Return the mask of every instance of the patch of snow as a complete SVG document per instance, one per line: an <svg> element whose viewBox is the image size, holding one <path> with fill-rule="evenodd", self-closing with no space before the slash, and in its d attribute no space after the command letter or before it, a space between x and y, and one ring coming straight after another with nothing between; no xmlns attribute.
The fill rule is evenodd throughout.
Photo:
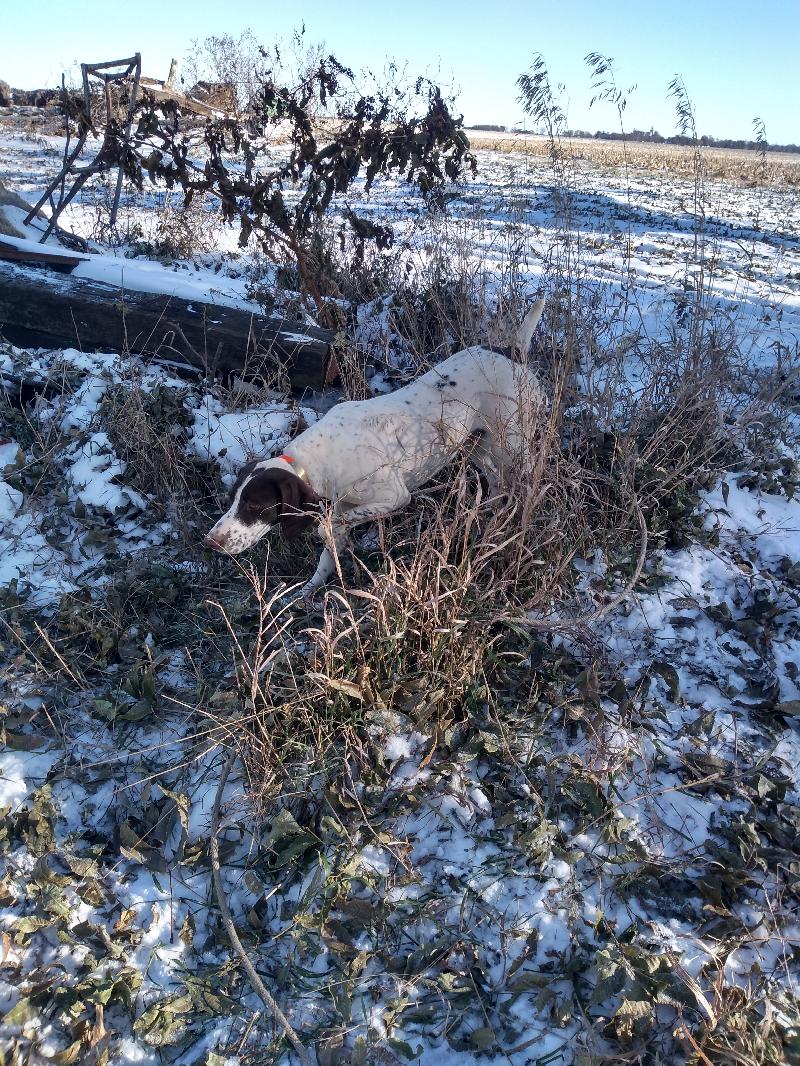
<svg viewBox="0 0 800 1066"><path fill-rule="evenodd" d="M145 499L130 487L117 483L115 479L121 478L125 471L125 464L118 459L108 436L104 431L97 431L74 449L66 476L83 505L108 511L112 513L125 509L131 505L141 510L147 507Z"/></svg>
<svg viewBox="0 0 800 1066"><path fill-rule="evenodd" d="M0 476L7 475L12 473L23 465L25 460L24 453L15 440L4 440L0 437Z"/></svg>
<svg viewBox="0 0 800 1066"><path fill-rule="evenodd" d="M401 759L409 759L425 739L422 734L412 732L406 735L398 734L390 735L383 744L383 752L384 758L391 762L395 762Z"/></svg>
<svg viewBox="0 0 800 1066"><path fill-rule="evenodd" d="M707 529L719 525L722 537L729 543L742 543L753 547L765 562L771 563L787 557L793 562L800 562L800 500L790 500L783 496L759 493L740 487L727 478L727 501L723 489L723 481L704 497L710 512L705 522Z"/></svg>
<svg viewBox="0 0 800 1066"><path fill-rule="evenodd" d="M236 413L227 412L221 403L212 397L206 396L194 413L194 421L188 446L190 452L207 461L216 461L225 476L231 478L245 462L252 458L276 455L289 443L291 431L297 419L293 411L287 404L271 403Z"/></svg>
<svg viewBox="0 0 800 1066"><path fill-rule="evenodd" d="M4 481L0 480L0 526L14 518L21 508L24 500L23 494Z"/></svg>
<svg viewBox="0 0 800 1066"><path fill-rule="evenodd" d="M392 861L391 857L385 849L372 845L366 845L362 850L360 854L360 863L364 868L372 873L387 876L391 872Z"/></svg>
<svg viewBox="0 0 800 1066"><path fill-rule="evenodd" d="M9 807L14 810L29 797L32 792L44 783L51 768L64 754L58 750L42 751L19 751L7 750L0 753L0 807Z"/></svg>
<svg viewBox="0 0 800 1066"><path fill-rule="evenodd" d="M75 587L63 552L49 544L40 530L36 520L31 514L22 514L5 522L0 529L0 588L8 587L13 581L30 589L28 599L31 604L45 604Z"/></svg>

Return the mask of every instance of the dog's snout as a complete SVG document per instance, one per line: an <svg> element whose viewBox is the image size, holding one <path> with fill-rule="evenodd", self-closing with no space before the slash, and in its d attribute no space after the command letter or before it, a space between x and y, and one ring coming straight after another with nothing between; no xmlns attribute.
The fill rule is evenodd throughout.
<svg viewBox="0 0 800 1066"><path fill-rule="evenodd" d="M204 540L204 544L209 548L215 551L223 551L227 540L227 535L223 534L217 534L209 533Z"/></svg>

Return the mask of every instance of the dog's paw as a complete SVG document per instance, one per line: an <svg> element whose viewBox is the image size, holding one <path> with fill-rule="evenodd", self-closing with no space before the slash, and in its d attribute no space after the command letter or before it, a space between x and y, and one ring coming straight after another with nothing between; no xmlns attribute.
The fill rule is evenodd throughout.
<svg viewBox="0 0 800 1066"><path fill-rule="evenodd" d="M322 590L322 585L309 583L297 589L292 591L293 602L308 607L313 606L313 602Z"/></svg>

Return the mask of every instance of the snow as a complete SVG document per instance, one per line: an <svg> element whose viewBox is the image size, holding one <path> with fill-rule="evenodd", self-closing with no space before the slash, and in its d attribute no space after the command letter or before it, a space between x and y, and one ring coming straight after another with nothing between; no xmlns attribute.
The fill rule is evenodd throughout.
<svg viewBox="0 0 800 1066"><path fill-rule="evenodd" d="M107 389L107 382L102 379L90 377L83 384L76 397L77 405L66 415L61 419L61 426L63 430L88 428L95 416L98 407Z"/></svg>
<svg viewBox="0 0 800 1066"><path fill-rule="evenodd" d="M797 501L780 496L757 493L726 480L724 494L722 481L705 499L710 511L706 523L707 527L718 526L725 541L745 545L769 565L787 557L793 562L800 562L800 508Z"/></svg>
<svg viewBox="0 0 800 1066"><path fill-rule="evenodd" d="M124 290L162 294L185 300L196 300L201 306L196 309L201 314L206 304L235 307L257 314L263 312L260 306L245 297L245 279L220 276L184 265L177 271L157 262L104 253L74 253L82 258L70 273L72 277L96 281ZM16 248L39 254L43 249L36 239L3 236L3 241Z"/></svg>
<svg viewBox="0 0 800 1066"><path fill-rule="evenodd" d="M190 448L200 458L217 462L222 472L232 481L235 474L244 463L252 458L276 455L288 444L291 430L296 421L296 416L287 404L273 403L258 407L252 407L243 412L228 413L220 401L207 395L195 411Z"/></svg>
<svg viewBox="0 0 800 1066"><path fill-rule="evenodd" d="M21 507L23 502L23 494L18 490L14 488L4 481L0 481L0 525L14 518Z"/></svg>
<svg viewBox="0 0 800 1066"><path fill-rule="evenodd" d="M360 861L361 865L369 872L386 876L389 874L391 867L391 857L384 849L376 847L372 845L368 845L361 850Z"/></svg>
<svg viewBox="0 0 800 1066"><path fill-rule="evenodd" d="M17 443L12 440L4 440L0 437L0 475L11 474L24 463L24 454Z"/></svg>
<svg viewBox="0 0 800 1066"><path fill-rule="evenodd" d="M392 762L404 759L409 759L425 739L423 735L418 733L405 734L398 734L390 735L386 740L383 747L384 758Z"/></svg>
<svg viewBox="0 0 800 1066"><path fill-rule="evenodd" d="M177 273L157 263L120 258L114 259L104 255L90 257L89 261L80 263L73 272L74 277L91 279L123 289L169 295L184 300L195 300L202 304L236 307L257 314L263 313L261 307L245 297L243 279L215 278L212 282L207 272L189 269Z"/></svg>
<svg viewBox="0 0 800 1066"><path fill-rule="evenodd" d="M147 505L145 499L129 487L117 483L125 471L125 465L118 460L108 435L102 431L96 431L73 451L67 474L68 480L75 489L77 497L85 506L103 509L112 513L126 509L130 504L142 511Z"/></svg>
<svg viewBox="0 0 800 1066"><path fill-rule="evenodd" d="M30 600L34 603L46 603L64 592L74 588L73 582L67 574L64 554L48 543L33 515L24 513L4 522L0 527L0 589L7 588L14 583L30 588Z"/></svg>
<svg viewBox="0 0 800 1066"><path fill-rule="evenodd" d="M44 783L50 770L60 758L60 753L56 750L45 752L22 752L8 751L0 752L0 808L16 809L33 791Z"/></svg>

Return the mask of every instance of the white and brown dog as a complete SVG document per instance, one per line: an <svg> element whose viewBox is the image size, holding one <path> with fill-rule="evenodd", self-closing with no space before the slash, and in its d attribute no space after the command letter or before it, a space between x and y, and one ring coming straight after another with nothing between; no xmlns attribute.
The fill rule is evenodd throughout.
<svg viewBox="0 0 800 1066"><path fill-rule="evenodd" d="M545 402L538 380L528 366L491 349L473 346L451 356L407 386L384 396L338 404L315 424L297 436L282 456L251 461L243 467L231 492L230 508L205 537L208 547L233 555L248 549L277 525L286 537L295 536L319 522L321 501L328 501L332 511L330 529L321 521L318 528L325 543L315 574L299 592L306 597L326 582L336 569L331 548L340 553L350 527L394 513L408 503L412 492L432 479L464 446L486 478L492 495L525 445L531 441L533 425ZM512 351L525 359L545 302L537 301L516 331Z"/></svg>

